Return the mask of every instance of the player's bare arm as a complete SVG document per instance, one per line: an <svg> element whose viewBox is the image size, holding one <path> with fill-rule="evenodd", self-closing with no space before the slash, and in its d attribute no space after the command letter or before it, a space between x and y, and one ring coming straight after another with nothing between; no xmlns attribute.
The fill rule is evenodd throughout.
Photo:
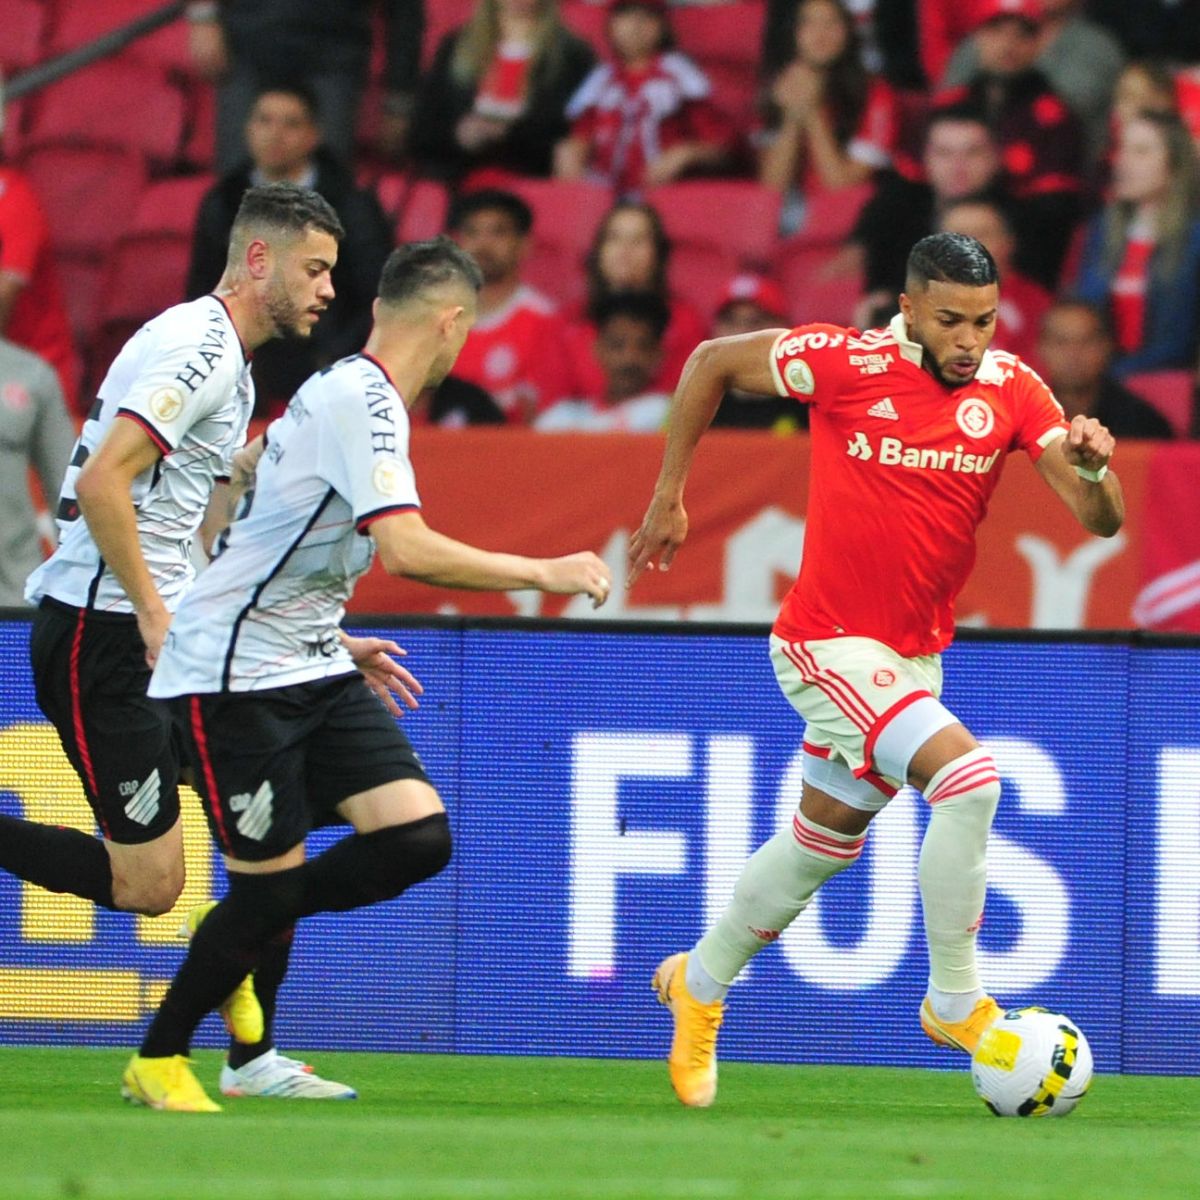
<svg viewBox="0 0 1200 1200"><path fill-rule="evenodd" d="M786 331L778 328L701 342L686 362L673 398L662 467L648 511L629 545L626 587L631 587L646 569L667 570L687 534L687 518L682 499L685 484L697 443L711 423L723 396L730 388L765 398L779 395L770 367L770 355L777 338Z"/></svg>
<svg viewBox="0 0 1200 1200"><path fill-rule="evenodd" d="M439 586L479 590L504 590L530 588L557 594L589 594L597 608L604 603L611 589L611 573L603 560L589 550L549 560L488 551L452 539L429 528L419 512L413 511L384 516L370 525L370 532L376 543L381 563L387 572Z"/></svg>
<svg viewBox="0 0 1200 1200"><path fill-rule="evenodd" d="M155 662L172 619L157 590L142 553L131 490L134 480L162 457L161 450L140 425L130 419L115 419L106 436L81 469L76 485L77 500L96 546L133 605L150 665Z"/></svg>
<svg viewBox="0 0 1200 1200"><path fill-rule="evenodd" d="M356 637L340 630L340 638L368 685L393 716L403 716L403 710L397 702L397 696L407 708L415 710L419 707L418 696L423 694L423 687L417 678L395 659L408 653L394 641L371 637Z"/></svg>
<svg viewBox="0 0 1200 1200"><path fill-rule="evenodd" d="M234 453L228 481L215 483L199 532L205 555L211 558L217 537L234 521L242 498L253 481L258 461L265 447L264 437L260 435Z"/></svg>
<svg viewBox="0 0 1200 1200"><path fill-rule="evenodd" d="M1119 478L1107 467L1115 449L1115 441L1109 430L1093 417L1075 416L1066 435L1047 448L1037 462L1038 471L1088 531L1100 537L1113 537L1121 527L1125 513L1123 494Z"/></svg>

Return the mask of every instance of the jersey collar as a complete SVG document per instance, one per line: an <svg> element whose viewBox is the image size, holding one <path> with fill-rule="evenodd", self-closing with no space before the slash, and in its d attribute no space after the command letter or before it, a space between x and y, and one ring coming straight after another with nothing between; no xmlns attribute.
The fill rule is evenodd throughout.
<svg viewBox="0 0 1200 1200"><path fill-rule="evenodd" d="M891 320L888 327L895 340L903 358L919 367L923 364L923 347L908 338L903 313L897 313ZM989 350L984 352L980 366L972 382L987 384L998 384L1004 382L1005 370Z"/></svg>

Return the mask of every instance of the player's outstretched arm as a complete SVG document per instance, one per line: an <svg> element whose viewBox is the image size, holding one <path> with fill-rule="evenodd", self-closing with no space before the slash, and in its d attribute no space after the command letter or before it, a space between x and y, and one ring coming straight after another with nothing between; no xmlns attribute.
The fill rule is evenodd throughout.
<svg viewBox="0 0 1200 1200"><path fill-rule="evenodd" d="M162 457L161 449L136 421L118 418L82 468L76 482L76 496L83 516L107 567L113 572L135 609L140 633L147 647L147 660L152 666L163 644L171 618L159 595L141 550L131 490L134 480Z"/></svg>
<svg viewBox="0 0 1200 1200"><path fill-rule="evenodd" d="M439 586L477 590L506 590L530 588L558 594L588 593L597 607L605 602L611 588L611 573L603 560L589 550L549 560L487 551L448 537L429 528L419 512L410 511L381 517L370 525L370 533L377 545L381 563L388 573Z"/></svg>
<svg viewBox="0 0 1200 1200"><path fill-rule="evenodd" d="M1109 431L1094 418L1077 415L1072 421L1066 436L1049 446L1037 461L1038 471L1088 531L1102 537L1113 537L1123 525L1125 511L1123 493L1118 477L1107 468L1115 449L1115 440Z"/></svg>
<svg viewBox="0 0 1200 1200"><path fill-rule="evenodd" d="M724 394L732 389L766 397L778 395L770 364L771 350L783 330L773 329L702 342L686 361L673 399L662 466L648 510L629 547L626 587L631 587L646 569L667 570L687 533L687 516L682 502L684 487L696 446L711 422Z"/></svg>

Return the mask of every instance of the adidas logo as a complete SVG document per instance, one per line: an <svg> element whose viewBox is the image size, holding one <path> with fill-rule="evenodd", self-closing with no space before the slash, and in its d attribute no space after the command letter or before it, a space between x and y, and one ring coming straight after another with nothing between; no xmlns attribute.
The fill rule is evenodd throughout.
<svg viewBox="0 0 1200 1200"><path fill-rule="evenodd" d="M900 416L893 403L890 397L889 396L871 406L867 411L867 415L874 417L892 420L899 420Z"/></svg>

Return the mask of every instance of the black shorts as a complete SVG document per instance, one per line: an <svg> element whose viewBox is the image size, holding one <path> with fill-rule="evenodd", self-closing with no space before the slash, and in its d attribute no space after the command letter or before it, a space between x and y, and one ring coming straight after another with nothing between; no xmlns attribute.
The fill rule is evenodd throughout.
<svg viewBox="0 0 1200 1200"><path fill-rule="evenodd" d="M133 616L76 609L46 598L35 615L31 634L30 655L38 705L57 730L66 755L78 774L103 836L119 844L141 844L168 832L179 818L178 784L182 749L166 704L146 696L150 672L145 660L145 647Z"/></svg>
<svg viewBox="0 0 1200 1200"><path fill-rule="evenodd" d="M409 740L359 674L355 673L273 689L182 696L167 702L178 725L214 839L225 854L244 861L259 861L281 855L303 841L311 829L340 820L335 807L351 796L402 779L429 781Z"/></svg>

